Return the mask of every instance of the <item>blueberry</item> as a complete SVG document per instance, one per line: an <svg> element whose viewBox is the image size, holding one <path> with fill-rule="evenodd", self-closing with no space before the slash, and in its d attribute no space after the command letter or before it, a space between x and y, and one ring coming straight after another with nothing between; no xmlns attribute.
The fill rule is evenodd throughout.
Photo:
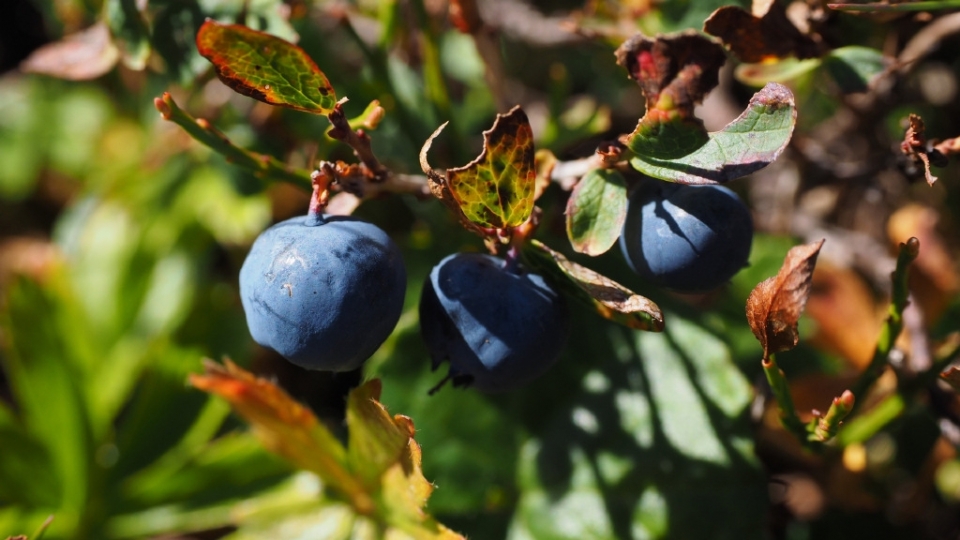
<svg viewBox="0 0 960 540"><path fill-rule="evenodd" d="M496 257L480 254L456 254L447 257L433 268L423 288L420 305L421 332L432 357L434 369L446 360L450 362L450 374L455 385L469 384L482 391L491 392L505 391L519 387L541 375L555 363L565 342L569 325L568 314L564 300L548 286L540 276L529 273Z"/></svg>
<svg viewBox="0 0 960 540"><path fill-rule="evenodd" d="M382 230L371 224L350 217L324 216L319 222L314 218L297 217L280 223L268 229L257 238L241 269L239 278L241 298L249 329L256 342L276 351L293 363L308 369L345 371L357 368L377 349L393 330L401 313L406 288L406 271L398 248Z"/></svg>
<svg viewBox="0 0 960 540"><path fill-rule="evenodd" d="M749 210L733 192L721 186L689 186L658 181L649 181L639 187L630 197L627 216L620 239L621 250L633 270L645 279L657 285L683 292L696 292L710 290L724 283L746 265L752 243L753 227Z"/></svg>

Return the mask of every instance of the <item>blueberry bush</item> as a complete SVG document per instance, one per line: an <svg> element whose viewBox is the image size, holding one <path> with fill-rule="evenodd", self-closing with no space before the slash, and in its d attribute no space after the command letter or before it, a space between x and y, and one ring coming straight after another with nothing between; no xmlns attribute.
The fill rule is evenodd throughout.
<svg viewBox="0 0 960 540"><path fill-rule="evenodd" d="M300 0L10 0L0 21L0 538L97 539L411 538L678 539L956 538L960 533L960 238L957 234L960 136L960 13L954 0L893 3L459 0L304 1Z"/></svg>

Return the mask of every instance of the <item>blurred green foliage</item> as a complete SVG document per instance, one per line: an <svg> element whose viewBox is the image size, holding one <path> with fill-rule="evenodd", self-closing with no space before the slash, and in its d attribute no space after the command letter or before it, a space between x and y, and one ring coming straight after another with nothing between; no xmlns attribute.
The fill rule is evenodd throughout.
<svg viewBox="0 0 960 540"><path fill-rule="evenodd" d="M367 538L374 534L338 501L329 499L315 476L299 472L264 449L221 401L186 386L187 375L200 369L201 357L227 357L277 379L341 435L344 394L361 374L306 374L252 344L246 329L236 287L236 274L248 245L269 224L306 210L306 194L254 178L159 119L151 100L163 91L173 91L184 108L212 121L237 144L310 168L313 158L353 160L350 149L324 136L326 119L294 111L273 110L225 90L196 51L192 39L205 17L236 20L299 43L320 64L353 116L377 98L388 113L371 138L378 157L396 172L416 173L419 146L441 121L452 123L430 154L439 168L461 164L475 157L497 108L476 43L419 0L345 3L349 17L340 17L328 3L269 0L151 0L145 8L129 0L36 1L52 39L106 19L123 51L122 65L92 82L68 82L10 71L0 81L0 537L31 532L50 514L56 516L45 539L146 538L169 534L208 538ZM366 201L355 213L387 230L401 245L410 278L404 314L395 333L366 365L361 376L383 378L383 403L393 412L414 418L425 476L437 486L427 509L446 525L473 538L752 538L905 537L923 527L912 522L883 527L883 509L831 508L816 519L771 525L781 507L771 510L768 472L789 468L783 461L761 462L751 410L761 351L743 317L744 300L758 282L774 274L794 239L777 231L756 236L750 266L721 291L697 304L637 282L615 251L593 259L562 251L658 302L666 314L666 333L650 334L619 328L582 309L576 310L568 347L555 369L523 390L494 396L448 388L428 396L441 375L431 371L416 319L420 289L432 266L454 251L483 249L440 204L404 195ZM640 92L613 63L613 44L601 39L546 46L511 35L498 42L504 79L529 100L537 146L569 159L591 153L598 140L630 132L644 109ZM864 85L880 71L882 58L875 48L837 48L827 61L791 78L798 100L801 135L806 137L848 105L835 84ZM881 434L903 451L883 465L913 481L938 438L937 417L921 403L915 402ZM649 33L697 27L721 2L670 0L631 24ZM869 136L874 147L896 143L904 110L939 110L911 94L884 110ZM841 363L834 354L806 345L779 358L789 375L836 373ZM950 456L936 477L931 514L955 511L960 500L960 465ZM876 45L883 25L838 21L841 45ZM538 234L556 248L566 243L563 215L547 211ZM866 480L867 490L881 500L892 499L893 481L883 476ZM562 208L566 195L554 185L538 203L547 208ZM956 106L929 125L956 134ZM956 164L943 175L947 200L956 201ZM750 91L737 85L732 94L749 97ZM539 1L540 10L561 9Z"/></svg>

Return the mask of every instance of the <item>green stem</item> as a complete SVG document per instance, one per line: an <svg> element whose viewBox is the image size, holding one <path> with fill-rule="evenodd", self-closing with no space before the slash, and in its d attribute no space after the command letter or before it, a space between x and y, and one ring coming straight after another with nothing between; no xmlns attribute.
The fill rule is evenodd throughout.
<svg viewBox="0 0 960 540"><path fill-rule="evenodd" d="M342 26L354 43L360 49L373 73L375 82L383 85L382 93L391 96L397 95L388 67L386 48L376 49L369 47L353 26L348 17ZM393 100L394 106L392 110L396 112L399 117L400 128L407 130L407 135L415 139L420 139L427 136L425 123L418 116L413 114L398 100Z"/></svg>
<svg viewBox="0 0 960 540"><path fill-rule="evenodd" d="M427 98L431 101L441 117L450 118L451 103L442 69L437 36L426 10L423 0L413 0L411 4L417 17L422 38L423 71L424 81Z"/></svg>
<svg viewBox="0 0 960 540"><path fill-rule="evenodd" d="M882 429L890 422L899 416L905 408L905 402L902 396L898 394L893 394L872 408L866 413L861 415L844 425L843 429L838 433L837 440L842 447L855 443L864 442Z"/></svg>
<svg viewBox="0 0 960 540"><path fill-rule="evenodd" d="M960 0L937 0L933 1L905 2L893 4L879 3L867 3L863 4L849 3L840 3L828 4L828 8L840 11L855 12L896 12L919 11L928 11L944 9L948 9L960 7Z"/></svg>
<svg viewBox="0 0 960 540"><path fill-rule="evenodd" d="M780 410L781 423L802 442L808 441L808 431L797 414L784 372L779 367L776 361L775 355L771 354L762 364L766 377Z"/></svg>
<svg viewBox="0 0 960 540"><path fill-rule="evenodd" d="M853 393L848 390L843 392L840 396L834 399L828 411L824 416L814 423L810 437L814 440L825 442L831 439L836 435L841 423L850 413L855 403L855 398Z"/></svg>
<svg viewBox="0 0 960 540"><path fill-rule="evenodd" d="M901 243L895 270L892 275L893 288L891 302L887 319L884 324L872 360L854 385L853 394L860 398L854 409L863 402L867 392L880 376L888 363L888 359L896 340L903 328L903 312L908 303L908 290L907 281L909 265L915 260L919 252L919 241L915 238L911 238L905 243Z"/></svg>
<svg viewBox="0 0 960 540"><path fill-rule="evenodd" d="M33 535L28 538L31 540L40 540L43 536L50 525L54 519L54 515L49 515L45 520L38 528Z"/></svg>
<svg viewBox="0 0 960 540"><path fill-rule="evenodd" d="M182 127L190 136L224 156L230 163L249 169L255 176L267 180L288 182L309 189L311 185L310 171L292 167L270 156L250 151L236 146L207 120L194 118L179 107L169 93L165 92L163 96L154 100L154 105L165 120L171 121Z"/></svg>

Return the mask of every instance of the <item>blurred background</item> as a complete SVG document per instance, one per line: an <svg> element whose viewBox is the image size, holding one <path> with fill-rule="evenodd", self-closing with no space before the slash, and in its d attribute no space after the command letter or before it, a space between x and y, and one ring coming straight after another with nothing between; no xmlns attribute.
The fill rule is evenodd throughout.
<svg viewBox="0 0 960 540"><path fill-rule="evenodd" d="M302 186L266 181L230 163L158 115L152 100L167 90L191 115L208 119L236 144L310 170L317 159L353 161L352 150L325 135L327 119L252 101L221 84L192 42L205 17L237 22L298 42L324 71L354 117L378 99L387 115L371 136L376 155L395 172L419 174L419 146L441 122L452 123L430 153L434 167L460 166L476 156L495 114L521 103L530 118L538 147L566 160L589 156L600 143L631 132L645 109L640 90L615 63L613 51L629 35L695 29L724 1L479 1L480 30L464 33L444 0L4 0L0 28L0 537L31 533L53 514L45 539L197 538L349 538L360 535L359 518L325 496L318 480L267 452L223 402L186 385L187 374L201 370L201 358L228 358L278 382L343 437L345 394L363 379L382 377L384 405L415 420L425 476L437 486L427 510L448 526L472 538L957 538L960 534L960 405L955 394L918 376L955 348L960 322L957 264L960 175L955 160L938 162L935 185L925 183L923 167L900 151L908 114L920 114L930 139L960 136L960 15L944 10L859 15L834 12L815 0L782 4L793 25L820 45L820 56L742 64L732 57L699 114L713 131L735 118L764 81L781 80L796 93L799 116L792 144L771 167L730 184L753 210L756 233L750 265L719 291L697 296L674 295L648 286L630 272L617 249L594 259L571 253L562 218L568 191L552 185L537 204L545 210L538 238L660 304L668 326L662 335L631 331L577 308L566 352L552 371L529 387L499 396L448 387L428 395L443 373L431 371L416 319L420 288L431 268L449 253L484 249L438 202L393 194L364 202L354 213L386 230L403 249L409 280L405 311L393 335L359 372L337 374L306 372L251 342L237 293L237 273L252 240L270 224L307 211L308 192ZM760 367L761 350L743 317L746 297L757 283L775 274L789 247L826 237L801 331L801 346L780 358L805 421L848 387L870 360L886 312L897 244L912 236L922 243L910 280L912 299L893 366L862 401L872 423L820 454L807 453L779 424ZM900 396L900 409L883 413L890 396Z"/></svg>

